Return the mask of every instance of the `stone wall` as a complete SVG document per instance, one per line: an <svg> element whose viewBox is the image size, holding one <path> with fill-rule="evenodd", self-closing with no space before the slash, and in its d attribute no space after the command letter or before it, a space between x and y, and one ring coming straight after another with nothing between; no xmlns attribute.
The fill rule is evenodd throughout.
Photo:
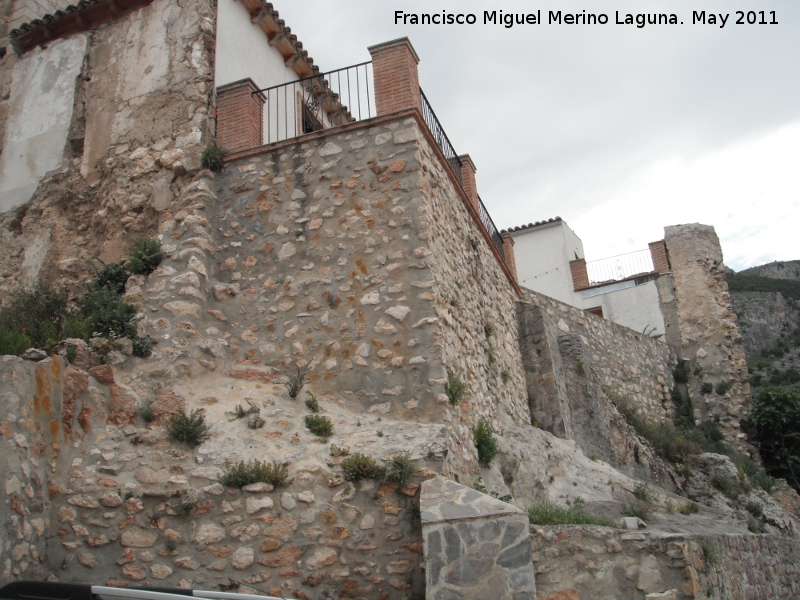
<svg viewBox="0 0 800 600"><path fill-rule="evenodd" d="M587 455L600 458L630 474L652 479L671 488L668 471L641 443L616 409L614 403L625 402L653 421L661 421L674 415L670 394L675 358L667 344L527 289L524 301L519 303L520 341L526 373L532 415L537 425L561 437L575 440Z"/></svg>
<svg viewBox="0 0 800 600"><path fill-rule="evenodd" d="M358 124L323 135L317 135L231 163L220 183L223 200L214 223L226 240L224 255L218 256L214 272L223 285L265 304L266 314L254 320L228 315L233 326L245 329L236 345L246 357L284 368L292 362L309 366L324 393L362 407L371 414L424 423L446 423L444 471L468 476L478 470L471 429L480 417L495 423L498 409L529 423L513 309L514 291L482 237L414 116ZM470 387L459 407L450 406L445 390L448 370L459 375Z"/></svg>
<svg viewBox="0 0 800 600"><path fill-rule="evenodd" d="M451 598L462 598L466 600L479 600L490 598L521 600L536 600L535 573L531 561L531 544L527 515L517 507L440 477L422 483L420 503L426 565L426 599L431 600L445 600Z"/></svg>
<svg viewBox="0 0 800 600"><path fill-rule="evenodd" d="M62 378L63 363L59 358L33 364L16 357L5 356L0 359L0 461L0 476L5 494L0 507L0 582L7 582L13 579L39 579L46 574L43 563L47 556L47 539L50 535L48 510L59 489L48 484L50 473L57 472L59 465L57 458L63 438L62 413L64 388Z"/></svg>
<svg viewBox="0 0 800 600"><path fill-rule="evenodd" d="M733 534L723 535L658 534L639 531L628 532L606 528L578 526L550 527L531 526L533 563L536 571L536 584L540 600L587 600L597 598L644 598L652 600L679 600L693 598L733 599L738 598L794 598L800 594L800 571L797 567L800 551L796 539L772 535Z"/></svg>
<svg viewBox="0 0 800 600"><path fill-rule="evenodd" d="M776 347L781 335L791 335L797 329L800 322L800 303L791 299L787 299L781 293L765 292L732 292L730 296L732 307L738 319L738 324L741 334L744 351L747 356L753 358L763 351Z"/></svg>
<svg viewBox="0 0 800 600"><path fill-rule="evenodd" d="M673 274L677 323L669 323L667 327L680 331L680 345L675 349L679 359L687 361L689 370L688 393L698 419L718 418L728 441L742 447L744 435L740 428L740 421L748 411L752 400L745 356L736 316L733 311L725 278L722 251L713 226L690 224L665 227L665 239ZM728 390L723 393L702 394L703 383L726 384Z"/></svg>
<svg viewBox="0 0 800 600"><path fill-rule="evenodd" d="M170 207L172 200L200 168L200 152L210 138L209 114L213 83L212 57L214 33L212 2L196 2L183 5L165 0L155 0L152 4L84 33L51 43L46 53L83 39L82 56L77 58L79 76L73 80L74 98L66 124L66 137L54 151L63 152L60 162L45 173L29 194L30 202L0 215L0 242L6 250L0 258L0 300L10 292L41 278L70 286L88 275L86 260L98 255L105 261L119 260L138 237L155 233L160 214ZM35 59L44 51L36 49L21 56L9 52L0 63L0 117L14 118L12 108L26 91L21 83L16 90L11 77L20 65ZM47 83L49 71L60 72L58 55L42 66L41 76ZM6 135L17 126L10 123L5 124Z"/></svg>

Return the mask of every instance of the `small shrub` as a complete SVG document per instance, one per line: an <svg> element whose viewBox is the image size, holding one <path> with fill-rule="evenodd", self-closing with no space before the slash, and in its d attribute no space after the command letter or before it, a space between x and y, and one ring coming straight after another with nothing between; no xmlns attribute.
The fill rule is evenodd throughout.
<svg viewBox="0 0 800 600"><path fill-rule="evenodd" d="M401 487L405 487L410 482L416 471L415 467L412 465L409 453L404 452L396 455L390 460L386 469L386 479L396 483Z"/></svg>
<svg viewBox="0 0 800 600"><path fill-rule="evenodd" d="M330 445L330 454L335 457L339 457L348 456L350 453L350 448L347 446L338 446L335 444Z"/></svg>
<svg viewBox="0 0 800 600"><path fill-rule="evenodd" d="M167 553L171 554L175 552L177 547L175 542L171 540L169 540L165 542L165 549Z"/></svg>
<svg viewBox="0 0 800 600"><path fill-rule="evenodd" d="M559 506L546 499L528 508L528 516L531 524L540 525L596 525L606 527L614 527L613 522L607 518L595 516L586 512L582 502L577 502L571 507L567 508Z"/></svg>
<svg viewBox="0 0 800 600"><path fill-rule="evenodd" d="M65 354L68 364L73 364L77 357L77 347L73 344L67 344L65 348Z"/></svg>
<svg viewBox="0 0 800 600"><path fill-rule="evenodd" d="M754 518L750 517L747 521L747 526L749 531L754 534L759 533L759 528L758 523Z"/></svg>
<svg viewBox="0 0 800 600"><path fill-rule="evenodd" d="M714 387L712 383L708 382L704 382L701 387L701 392L703 395L707 395L713 392Z"/></svg>
<svg viewBox="0 0 800 600"><path fill-rule="evenodd" d="M451 405L458 405L461 401L467 391L467 384L462 380L461 376L457 373L448 369L447 371L448 381L445 386L445 390Z"/></svg>
<svg viewBox="0 0 800 600"><path fill-rule="evenodd" d="M319 412L320 409L318 401L314 394L308 391L306 393L308 397L305 402L306 407L312 412L315 413Z"/></svg>
<svg viewBox="0 0 800 600"><path fill-rule="evenodd" d="M647 482L642 482L637 485L634 490L633 494L635 498L643 502L648 503L652 503L654 499L652 490Z"/></svg>
<svg viewBox="0 0 800 600"><path fill-rule="evenodd" d="M506 371L502 371L501 374L501 379L504 384L507 384L510 379L510 374Z"/></svg>
<svg viewBox="0 0 800 600"><path fill-rule="evenodd" d="M730 389L730 384L726 382L721 382L716 385L715 390L718 395L723 395L727 393Z"/></svg>
<svg viewBox="0 0 800 600"><path fill-rule="evenodd" d="M24 331L9 330L0 325L0 356L5 355L21 355L29 348L33 347L33 343Z"/></svg>
<svg viewBox="0 0 800 600"><path fill-rule="evenodd" d="M678 363L673 373L674 381L677 383L687 383L689 379L690 372L688 362L682 360L678 362Z"/></svg>
<svg viewBox="0 0 800 600"><path fill-rule="evenodd" d="M347 481L358 481L362 479L381 479L384 475L384 469L370 456L360 453L356 453L345 458L342 462L341 466L344 472L344 476Z"/></svg>
<svg viewBox="0 0 800 600"><path fill-rule="evenodd" d="M151 423L155 417L155 414L152 407L148 406L141 409L140 413L145 423Z"/></svg>
<svg viewBox="0 0 800 600"><path fill-rule="evenodd" d="M87 339L95 335L108 338L117 337L127 337L132 340L137 338L136 323L136 308L131 304L125 302L111 289L103 287L91 287L77 302L77 310L65 327L66 337L79 337L83 339Z"/></svg>
<svg viewBox="0 0 800 600"><path fill-rule="evenodd" d="M378 430L376 434L378 438L379 437L384 437L384 432L382 430Z"/></svg>
<svg viewBox="0 0 800 600"><path fill-rule="evenodd" d="M151 237L139 239L131 250L129 256L128 264L131 272L133 273L147 276L159 267L165 256L161 248L161 242L156 238Z"/></svg>
<svg viewBox="0 0 800 600"><path fill-rule="evenodd" d="M127 281L131 275L130 268L126 261L114 263L106 263L97 257L94 257L92 261L87 261L90 269L94 276L94 284L99 287L106 287L118 294L124 293ZM101 267L98 269L94 261L100 262Z"/></svg>
<svg viewBox="0 0 800 600"><path fill-rule="evenodd" d="M734 497L736 490L736 486L725 476L721 474L713 475L711 482L712 486L728 497Z"/></svg>
<svg viewBox="0 0 800 600"><path fill-rule="evenodd" d="M497 453L497 443L494 437L492 428L488 421L482 419L473 429L473 437L474 443L478 452L479 462L486 467L490 466Z"/></svg>
<svg viewBox="0 0 800 600"><path fill-rule="evenodd" d="M720 562L719 554L716 549L711 542L706 540L702 542L701 546L703 551L704 558L707 564L711 567L715 567L719 566Z"/></svg>
<svg viewBox="0 0 800 600"><path fill-rule="evenodd" d="M487 321L484 325L484 330L485 336L487 339L491 338L494 334L496 330L496 326L492 323Z"/></svg>
<svg viewBox="0 0 800 600"><path fill-rule="evenodd" d="M298 396L304 385L306 377L308 374L308 368L302 368L295 363L292 363L294 371L286 375L287 379L284 385L288 392L290 398L294 399Z"/></svg>
<svg viewBox="0 0 800 600"><path fill-rule="evenodd" d="M132 350L133 356L141 358L148 358L152 353L153 344L151 338L148 336L143 336L141 337L137 337L132 340Z"/></svg>
<svg viewBox="0 0 800 600"><path fill-rule="evenodd" d="M583 362L579 361L576 364L576 371L581 375L585 375L585 366Z"/></svg>
<svg viewBox="0 0 800 600"><path fill-rule="evenodd" d="M169 438L186 444L192 447L195 447L203 443L209 436L208 432L210 428L205 422L204 415L193 410L189 415L184 414L180 415L175 415L170 422L168 430Z"/></svg>
<svg viewBox="0 0 800 600"><path fill-rule="evenodd" d="M288 485L288 466L273 461L269 463L265 461L252 460L247 462L241 461L234 465L225 464L225 472L219 481L223 486L241 488L247 485L262 482L273 485L276 489Z"/></svg>
<svg viewBox="0 0 800 600"><path fill-rule="evenodd" d="M229 151L214 144L207 147L201 154L201 167L212 171L213 172L219 172L223 170L225 157L229 154Z"/></svg>
<svg viewBox="0 0 800 600"><path fill-rule="evenodd" d="M687 516L692 514L696 514L700 512L700 506L693 502L688 502L681 506L679 510L682 514Z"/></svg>
<svg viewBox="0 0 800 600"><path fill-rule="evenodd" d="M234 410L234 417L237 419L245 418L251 415L260 415L260 408L250 403L250 401L246 399L247 404L247 408L244 408L241 404L237 404Z"/></svg>
<svg viewBox="0 0 800 600"><path fill-rule="evenodd" d="M320 437L328 437L333 434L333 422L327 417L316 414L310 414L305 417L304 422L307 429L313 434Z"/></svg>
<svg viewBox="0 0 800 600"><path fill-rule="evenodd" d="M668 498L665 503L665 508L668 514L674 514L675 510L676 510L675 505L672 499Z"/></svg>
<svg viewBox="0 0 800 600"><path fill-rule="evenodd" d="M15 293L6 306L0 308L0 347L3 354L21 354L29 348L49 348L59 341L69 316L67 291L63 289L56 289L45 283L41 283L33 288Z"/></svg>
<svg viewBox="0 0 800 600"><path fill-rule="evenodd" d="M763 514L763 508L761 504L755 501L750 500L746 503L745 507L748 512L756 518L760 518Z"/></svg>
<svg viewBox="0 0 800 600"><path fill-rule="evenodd" d="M190 517L197 506L197 502L185 501L180 503L173 507L174 510L177 516L181 517L186 518Z"/></svg>

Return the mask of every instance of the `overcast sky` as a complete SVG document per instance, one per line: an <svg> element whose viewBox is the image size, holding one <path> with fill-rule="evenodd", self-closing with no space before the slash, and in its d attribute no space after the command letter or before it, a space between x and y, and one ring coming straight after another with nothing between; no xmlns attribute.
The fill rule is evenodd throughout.
<svg viewBox="0 0 800 600"><path fill-rule="evenodd" d="M664 225L697 222L714 225L720 237L727 265L737 270L770 261L800 259L800 0L551 0L533 1L419 0L275 0L274 5L320 67L326 71L369 60L367 46L408 35L420 58L420 83L458 153L469 153L477 166L479 193L500 229L561 215L583 240L588 261L644 248L648 242L663 238ZM411 13L474 13L477 25L395 25L395 10ZM484 10L501 10L505 13L542 13L545 24L507 27L482 23ZM606 13L608 25L547 25L550 11ZM615 25L617 10L623 18L626 13L675 13L683 25ZM768 22L774 9L778 25L735 24L736 11L765 10ZM725 26L692 24L693 11L730 15Z"/></svg>

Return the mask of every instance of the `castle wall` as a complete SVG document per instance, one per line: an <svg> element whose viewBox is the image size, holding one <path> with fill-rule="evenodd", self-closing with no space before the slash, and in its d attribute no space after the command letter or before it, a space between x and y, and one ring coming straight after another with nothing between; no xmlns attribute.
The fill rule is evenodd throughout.
<svg viewBox="0 0 800 600"><path fill-rule="evenodd" d="M736 316L732 309L724 271L722 252L713 226L690 224L665 227L665 240L673 273L676 322L667 326L680 332L680 345L675 348L680 359L687 361L689 369L688 393L698 419L718 418L729 442L739 446L743 437L740 428L740 421L746 414L752 401L746 362ZM703 395L701 389L704 382L715 385L715 392ZM722 394L716 393L716 385L725 383L729 388Z"/></svg>
<svg viewBox="0 0 800 600"><path fill-rule="evenodd" d="M4 491L4 500L0 505L0 582L7 582L13 579L38 579L46 575L43 563L47 556L47 540L51 533L50 505L59 492L59 486L48 485L49 479L59 466L57 459L63 437L63 361L56 359L34 364L15 357L5 356L0 359L0 470L0 482Z"/></svg>
<svg viewBox="0 0 800 600"><path fill-rule="evenodd" d="M517 307L521 324L520 343L525 366L531 414L537 425L560 437L574 439L587 456L599 457L629 474L652 479L670 488L669 475L651 453L644 450L614 406L614 402L623 401L637 409L648 419L660 422L674 415L670 394L675 358L667 344L538 293L526 290L524 299Z"/></svg>
<svg viewBox="0 0 800 600"><path fill-rule="evenodd" d="M0 242L5 250L0 259L0 299L22 286L41 279L72 286L88 275L86 260L98 255L105 261L118 261L138 237L155 234L160 214L169 209L173 198L200 168L200 153L210 138L209 117L213 81L212 62L214 31L211 2L196 2L183 5L165 0L159 0L87 32L52 42L46 50L34 49L18 58L12 51L0 62L0 120L7 113L5 143L10 144L13 131L30 130L33 124L25 115L37 104L26 101L33 89L39 97L41 85L12 85L12 74L47 56L37 77L54 85L51 94L58 90L56 105L61 107L59 126L43 136L58 131L61 137L48 146L50 153L64 153L55 170L51 166L35 171L42 180L29 191L30 202L0 214ZM11 145L0 160L12 165ZM13 143L30 139L37 143L38 137L27 135ZM23 100L25 116L18 118ZM75 51L67 55L62 50L75 47ZM50 115L50 105L42 108Z"/></svg>
<svg viewBox="0 0 800 600"><path fill-rule="evenodd" d="M606 528L578 526L554 527L531 526L533 563L537 574L536 585L540 600L554 600L564 598L579 600L603 597L617 597L666 600L682 600L688 598L711 597L722 600L755 597L792 598L800 594L800 573L796 567L800 550L795 539L773 535L729 534L699 535L628 532Z"/></svg>

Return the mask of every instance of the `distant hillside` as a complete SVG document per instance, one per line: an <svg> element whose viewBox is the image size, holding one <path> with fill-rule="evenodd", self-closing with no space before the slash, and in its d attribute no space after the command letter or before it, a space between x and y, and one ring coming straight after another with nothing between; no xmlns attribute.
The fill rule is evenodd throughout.
<svg viewBox="0 0 800 600"><path fill-rule="evenodd" d="M792 261L777 261L754 267L739 272L738 276L755 276L786 280L800 280L800 260Z"/></svg>
<svg viewBox="0 0 800 600"><path fill-rule="evenodd" d="M739 327L743 337L743 344L748 361L754 359L764 352L778 348L794 337L800 322L800 261L786 261L766 264L735 273L729 270L725 273L730 292L732 307L739 320Z"/></svg>

